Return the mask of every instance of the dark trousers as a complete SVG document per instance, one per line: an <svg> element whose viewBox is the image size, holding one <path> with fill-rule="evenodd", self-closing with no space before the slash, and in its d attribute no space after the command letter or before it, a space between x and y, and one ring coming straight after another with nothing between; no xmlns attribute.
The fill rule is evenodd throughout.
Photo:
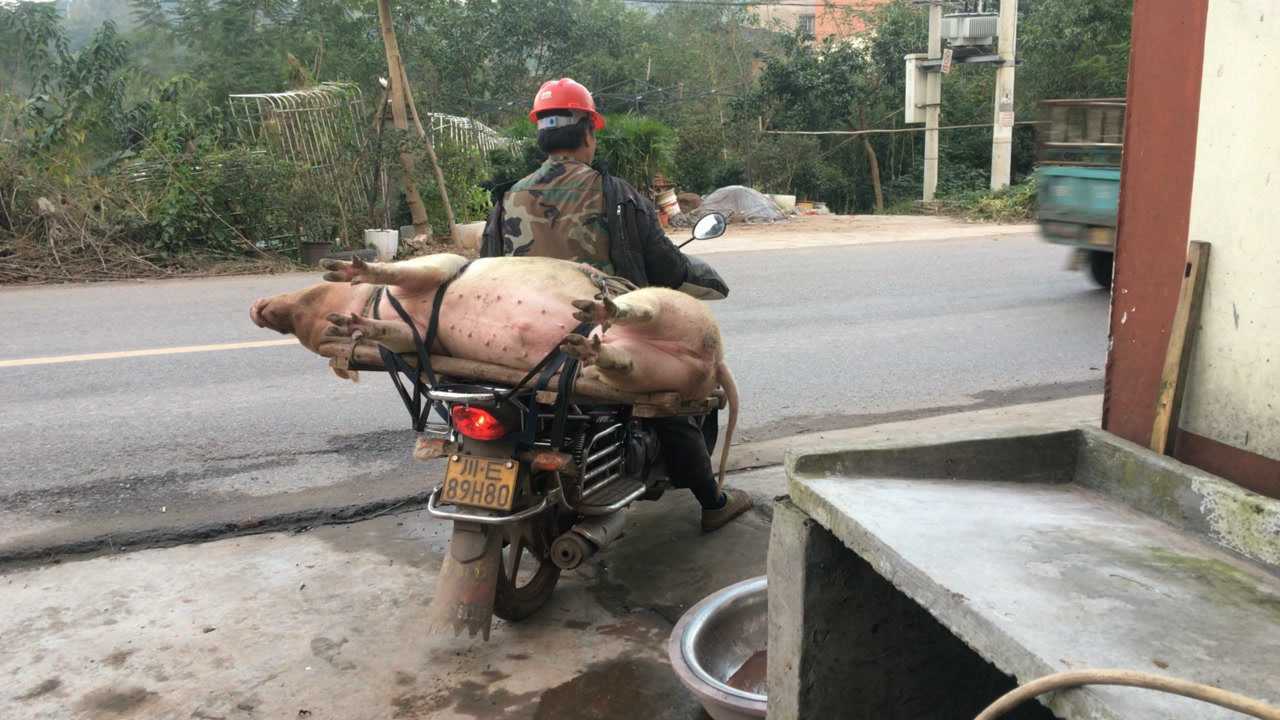
<svg viewBox="0 0 1280 720"><path fill-rule="evenodd" d="M718 431L718 420L716 412L704 417L686 416L654 419L650 421L658 436L665 454L668 472L674 487L690 489L704 509L720 507L720 495L709 452L714 448Z"/></svg>

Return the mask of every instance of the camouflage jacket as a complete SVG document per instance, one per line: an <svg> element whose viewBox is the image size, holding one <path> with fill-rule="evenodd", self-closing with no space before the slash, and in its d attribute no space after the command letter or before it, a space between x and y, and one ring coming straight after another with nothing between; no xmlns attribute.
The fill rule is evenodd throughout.
<svg viewBox="0 0 1280 720"><path fill-rule="evenodd" d="M689 261L662 231L653 204L624 181L578 162L549 159L536 172L513 184L500 185L493 190L493 206L481 242L481 256L526 255L548 256L587 262L641 286L653 285L680 288L689 273Z"/></svg>
<svg viewBox="0 0 1280 720"><path fill-rule="evenodd" d="M504 195L503 204L505 213L502 224L503 251L506 255L552 257L585 263L609 273L613 272L609 252L610 242L607 219L604 213L603 183L601 175L586 164L570 158L552 156L545 161L537 171L515 183Z"/></svg>

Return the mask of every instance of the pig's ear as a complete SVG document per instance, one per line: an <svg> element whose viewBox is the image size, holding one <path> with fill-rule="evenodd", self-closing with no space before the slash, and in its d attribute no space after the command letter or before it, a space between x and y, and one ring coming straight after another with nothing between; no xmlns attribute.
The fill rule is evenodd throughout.
<svg viewBox="0 0 1280 720"><path fill-rule="evenodd" d="M355 383L359 383L359 372L352 370L341 370L331 366L331 370L340 378L345 380L349 380Z"/></svg>

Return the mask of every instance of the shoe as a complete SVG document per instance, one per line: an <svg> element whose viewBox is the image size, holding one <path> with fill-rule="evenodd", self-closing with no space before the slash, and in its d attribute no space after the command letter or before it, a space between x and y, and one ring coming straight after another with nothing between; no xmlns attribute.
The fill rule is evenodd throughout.
<svg viewBox="0 0 1280 720"><path fill-rule="evenodd" d="M718 529L749 510L753 507L753 502L749 494L744 491L736 489L726 489L724 493L725 497L725 504L720 508L712 510L703 510L701 523L703 532L709 532Z"/></svg>

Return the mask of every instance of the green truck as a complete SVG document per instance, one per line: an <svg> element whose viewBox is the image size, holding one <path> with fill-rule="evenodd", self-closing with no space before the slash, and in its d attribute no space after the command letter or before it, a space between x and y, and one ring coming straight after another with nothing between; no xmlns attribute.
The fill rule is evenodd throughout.
<svg viewBox="0 0 1280 720"><path fill-rule="evenodd" d="M1051 100L1042 102L1042 112L1047 128L1041 135L1038 175L1038 220L1045 239L1050 242L1077 247L1073 265L1086 267L1100 287L1110 288L1119 201L1125 106L1125 98L1099 99Z"/></svg>

